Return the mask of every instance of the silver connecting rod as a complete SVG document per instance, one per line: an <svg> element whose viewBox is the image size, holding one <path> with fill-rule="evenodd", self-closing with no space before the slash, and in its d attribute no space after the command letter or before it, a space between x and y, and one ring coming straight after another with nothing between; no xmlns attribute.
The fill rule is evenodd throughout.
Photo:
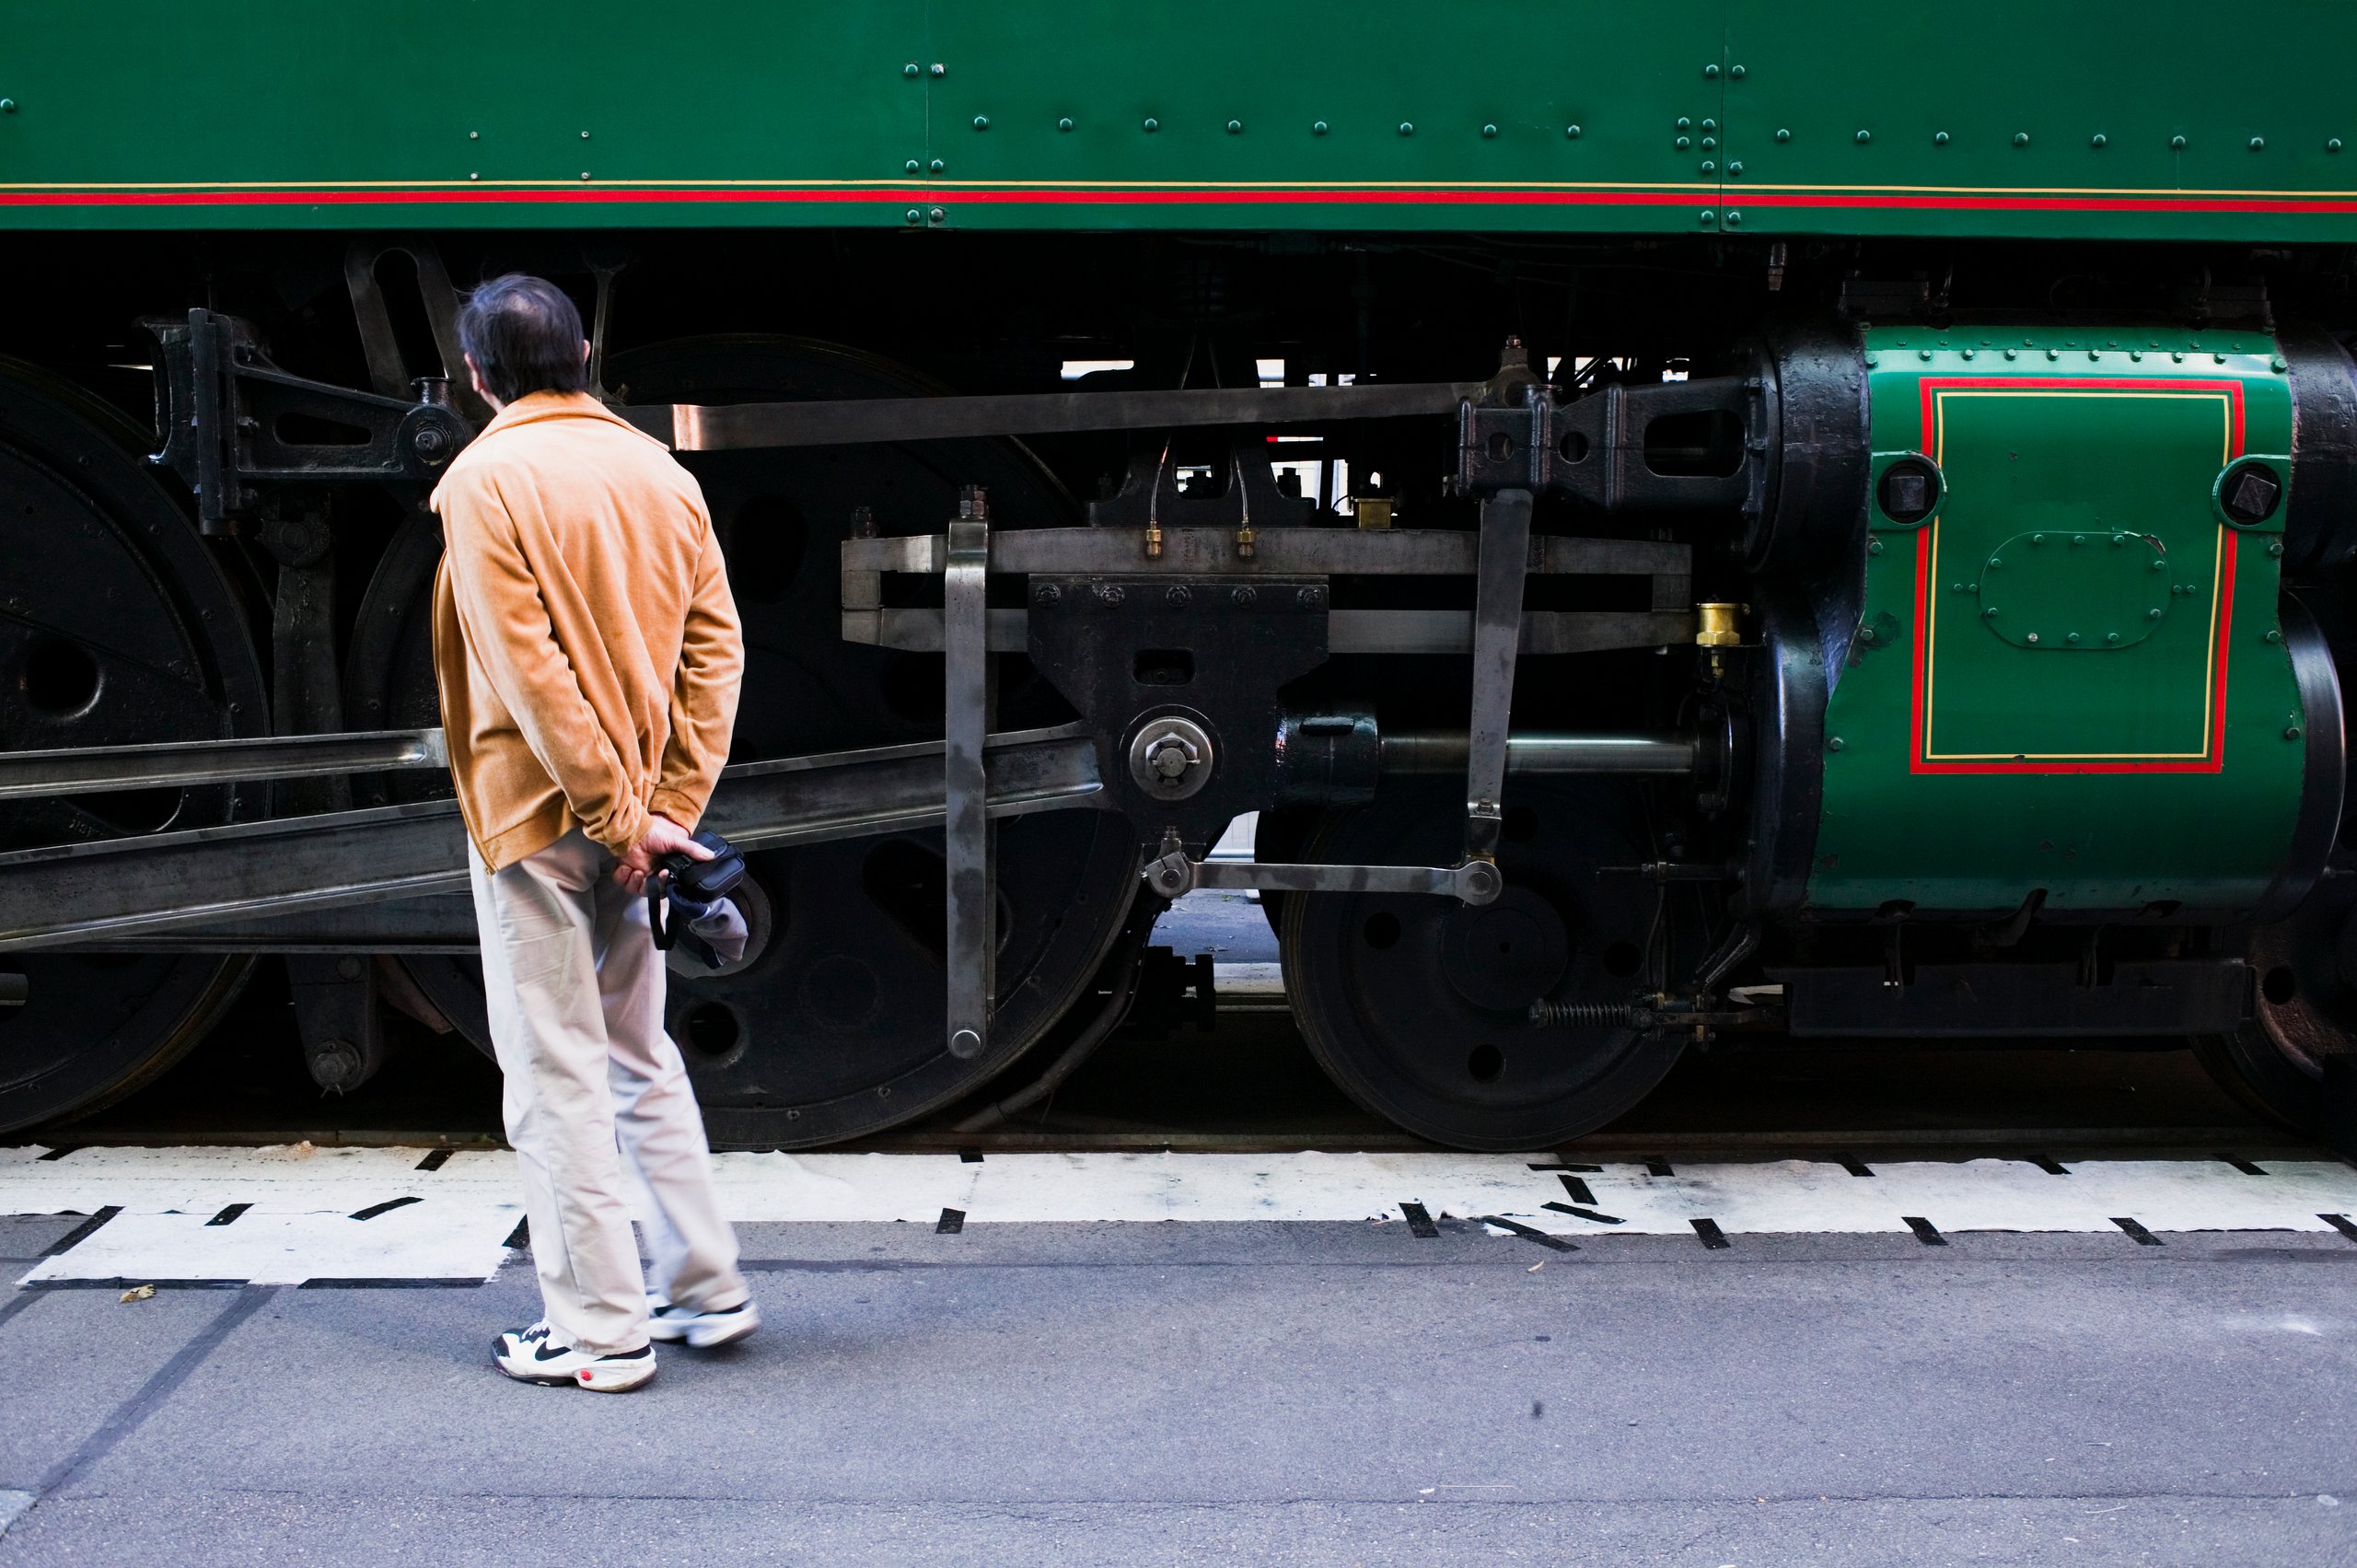
<svg viewBox="0 0 2357 1568"><path fill-rule="evenodd" d="M188 787L257 779L314 777L447 766L444 731L435 728L130 745L0 753L0 800L157 788Z"/></svg>
<svg viewBox="0 0 2357 1568"><path fill-rule="evenodd" d="M110 940L200 932L290 914L465 892L467 842L455 801L444 800L265 820L0 854L0 949L108 945ZM741 764L725 770L703 822L746 851L942 826L946 815L944 742L919 743ZM1094 744L1084 725L990 735L985 816L994 819L1042 810L1105 807ZM366 937L365 922L349 934L354 942Z"/></svg>
<svg viewBox="0 0 2357 1568"><path fill-rule="evenodd" d="M1568 733L1515 732L1506 739L1505 772L1509 774L1624 774L1678 776L1695 772L1699 745L1694 736L1676 733ZM1464 732L1407 731L1382 734L1380 768L1384 774L1455 774L1466 768L1469 740Z"/></svg>

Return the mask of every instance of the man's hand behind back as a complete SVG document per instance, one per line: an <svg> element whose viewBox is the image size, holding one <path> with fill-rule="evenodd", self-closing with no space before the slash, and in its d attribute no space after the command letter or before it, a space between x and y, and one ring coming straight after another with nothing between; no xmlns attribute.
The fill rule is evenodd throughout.
<svg viewBox="0 0 2357 1568"><path fill-rule="evenodd" d="M650 815L647 830L629 852L619 858L613 873L614 880L635 895L644 895L648 878L655 874L660 858L674 853L683 854L692 860L704 861L714 858L713 852L694 841L689 830L658 813Z"/></svg>

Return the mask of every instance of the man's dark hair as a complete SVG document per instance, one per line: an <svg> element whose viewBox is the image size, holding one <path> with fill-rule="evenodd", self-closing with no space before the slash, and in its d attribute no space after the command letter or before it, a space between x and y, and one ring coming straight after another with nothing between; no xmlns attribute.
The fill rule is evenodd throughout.
<svg viewBox="0 0 2357 1568"><path fill-rule="evenodd" d="M582 344L585 334L577 309L567 295L543 278L511 273L483 283L470 294L458 319L461 347L473 360L489 392L505 403L537 391L580 392L587 388Z"/></svg>

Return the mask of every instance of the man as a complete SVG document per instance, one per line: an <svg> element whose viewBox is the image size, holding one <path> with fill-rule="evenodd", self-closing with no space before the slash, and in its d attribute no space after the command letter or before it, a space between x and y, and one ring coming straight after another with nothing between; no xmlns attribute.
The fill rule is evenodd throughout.
<svg viewBox="0 0 2357 1568"><path fill-rule="evenodd" d="M545 1319L494 1342L498 1370L524 1380L621 1392L654 1376L653 1338L704 1348L743 1338L759 1323L714 1189L701 1119L679 1050L664 1030L665 964L653 946L642 892L663 854L711 858L691 837L727 754L743 663L742 639L718 544L697 483L658 444L611 414L586 391L586 344L574 304L545 280L507 274L474 291L459 331L474 389L496 413L433 494L447 541L435 593L434 646L450 763L465 823L493 1046L504 1075L504 1120L518 1162ZM623 1192L626 1158L656 1202L649 1237L662 1292L648 1295Z"/></svg>

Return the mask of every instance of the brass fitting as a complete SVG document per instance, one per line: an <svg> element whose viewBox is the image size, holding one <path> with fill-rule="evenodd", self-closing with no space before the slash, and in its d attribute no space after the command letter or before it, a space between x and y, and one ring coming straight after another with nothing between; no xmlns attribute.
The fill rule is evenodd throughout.
<svg viewBox="0 0 2357 1568"><path fill-rule="evenodd" d="M1361 529L1380 528L1387 529L1392 527L1394 505L1392 499L1386 497L1353 497L1353 503L1357 525Z"/></svg>
<svg viewBox="0 0 2357 1568"><path fill-rule="evenodd" d="M1695 607L1698 618L1695 642L1698 646L1715 649L1738 645L1741 639L1739 621L1741 615L1747 612L1748 605L1720 603L1698 603Z"/></svg>

